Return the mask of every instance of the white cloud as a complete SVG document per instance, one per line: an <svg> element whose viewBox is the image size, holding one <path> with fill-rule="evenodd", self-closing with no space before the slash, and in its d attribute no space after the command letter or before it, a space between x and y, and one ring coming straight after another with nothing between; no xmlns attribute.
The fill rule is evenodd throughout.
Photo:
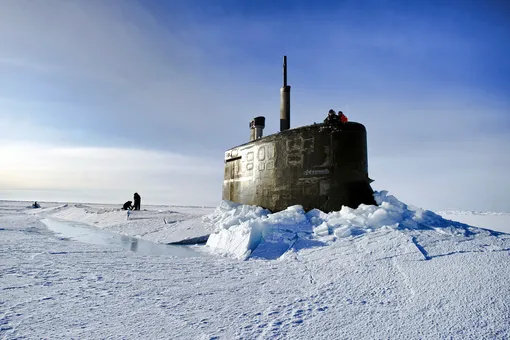
<svg viewBox="0 0 510 340"><path fill-rule="evenodd" d="M94 201L120 202L129 198L135 190L144 195L145 202L173 204L216 204L220 198L217 193L221 191L222 175L222 160L214 160L165 152L135 149L80 147L62 147L50 145L26 144L0 145L0 186L3 190L11 192L29 190L52 193L59 191L65 194L59 200L76 200L80 193Z"/></svg>

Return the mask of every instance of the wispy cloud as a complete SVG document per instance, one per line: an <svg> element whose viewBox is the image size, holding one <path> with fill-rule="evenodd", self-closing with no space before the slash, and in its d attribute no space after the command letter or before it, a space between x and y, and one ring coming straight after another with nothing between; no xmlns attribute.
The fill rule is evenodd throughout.
<svg viewBox="0 0 510 340"><path fill-rule="evenodd" d="M83 127L117 135L129 136L138 135L138 141L146 146L155 144L153 136L156 132L162 141L156 146L178 142L184 138L183 129L189 134L201 134L210 137L216 136L213 130L226 125L232 115L241 104L243 97L236 94L236 85L228 83L222 72L207 69L206 57L199 47L181 37L179 32L170 32L156 22L143 8L132 3L78 2L48 2L43 3L12 2L0 14L0 41L3 47L0 53L3 89L5 94L26 101L49 101L57 107L49 107L31 118L37 122L67 128ZM198 143L190 139L190 143L196 147Z"/></svg>
<svg viewBox="0 0 510 340"><path fill-rule="evenodd" d="M503 173L509 165L507 148L510 143L510 102L507 95L510 85L509 49L502 43L510 38L507 24L487 9L479 10L472 7L444 8L437 5L399 6L392 4L348 2L327 5L297 2L259 3L254 7L246 2L213 2L59 1L32 2L19 0L0 4L0 141L12 164L3 159L1 189L59 189L66 200L70 191L103 201L110 197L124 197L132 184L158 197L158 203L175 203L177 192L209 201L220 199L223 150L248 140L247 121L258 114L267 116L266 134L278 131L279 88L281 84L281 55L289 54L289 81L292 86L292 127L321 121L329 108L345 110L351 120L363 122L368 130L370 172L376 188L388 189L420 206L444 208L455 207L510 210L503 197L508 190ZM195 170L183 173L172 167L178 164ZM475 189L484 202L471 195ZM119 178L135 178L127 184ZM450 182L450 190L443 189Z"/></svg>

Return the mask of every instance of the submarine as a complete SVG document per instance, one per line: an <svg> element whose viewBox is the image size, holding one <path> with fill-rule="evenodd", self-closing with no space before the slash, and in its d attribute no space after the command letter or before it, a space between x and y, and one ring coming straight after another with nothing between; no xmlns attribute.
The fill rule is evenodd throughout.
<svg viewBox="0 0 510 340"><path fill-rule="evenodd" d="M222 199L241 204L260 206L273 212L281 211L292 205L301 205L306 212L316 208L325 212L338 211L344 206L356 208L361 204L376 205L370 183L374 181L368 177L367 133L365 126L359 123L349 121L335 126L325 123L319 123L290 129L290 87L287 83L287 56L283 56L283 85L280 91L280 131L264 137L265 116L254 117L249 125L250 131L249 141L225 151L224 160L224 175Z"/></svg>

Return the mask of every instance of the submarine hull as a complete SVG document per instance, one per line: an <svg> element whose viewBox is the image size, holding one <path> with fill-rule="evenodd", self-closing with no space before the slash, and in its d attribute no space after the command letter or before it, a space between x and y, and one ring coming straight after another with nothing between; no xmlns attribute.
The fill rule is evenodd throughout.
<svg viewBox="0 0 510 340"><path fill-rule="evenodd" d="M340 130L324 124L318 124L282 131L233 148L225 152L225 168L222 199L238 203L260 206L275 212L283 210L292 205L302 205L306 211L316 208L325 212L338 211L345 205L355 209L361 204L376 204L368 175L367 145L366 130L363 125L355 122L343 123Z"/></svg>

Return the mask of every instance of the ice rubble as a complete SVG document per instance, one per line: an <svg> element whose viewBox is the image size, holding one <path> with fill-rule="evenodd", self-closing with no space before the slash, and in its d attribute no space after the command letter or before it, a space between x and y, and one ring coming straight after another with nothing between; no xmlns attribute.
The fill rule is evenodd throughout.
<svg viewBox="0 0 510 340"><path fill-rule="evenodd" d="M285 210L274 213L260 207L238 204L224 200L217 209L210 215L204 217L204 222L214 224L216 228L207 241L206 246L217 253L240 259L247 259L258 254L264 257L284 254L298 239L314 240L327 243L339 238L345 238L359 235L383 228L394 229L418 229L443 228L461 224L445 219L430 211L407 205L385 191L375 192L374 196L378 206L372 205L361 205L355 210L344 205L340 211L327 213L314 209L306 213L300 205L291 206Z"/></svg>

